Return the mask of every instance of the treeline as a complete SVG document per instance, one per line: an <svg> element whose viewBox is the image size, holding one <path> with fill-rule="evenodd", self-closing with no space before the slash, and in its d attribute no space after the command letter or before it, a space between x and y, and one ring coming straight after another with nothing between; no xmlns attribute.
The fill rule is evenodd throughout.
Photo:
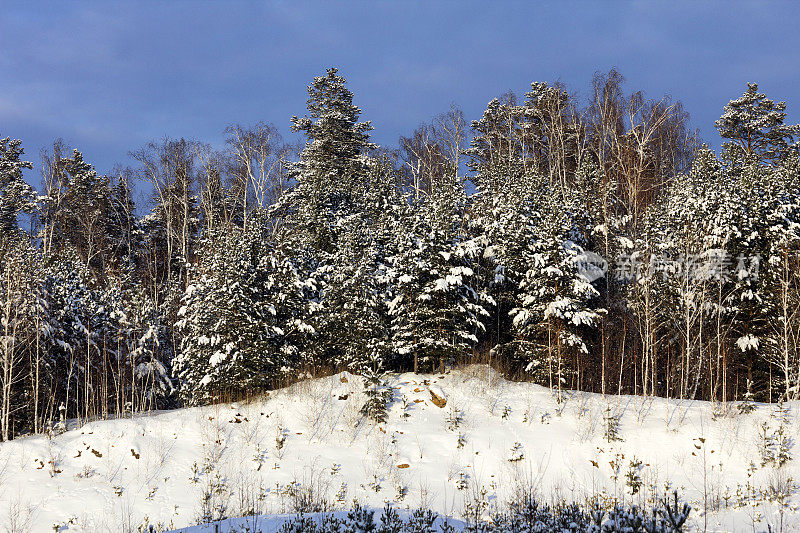
<svg viewBox="0 0 800 533"><path fill-rule="evenodd" d="M559 84L534 83L522 99L511 93L490 101L482 117L468 125L456 106L401 139L397 150L375 146L342 77L333 68L310 84L307 115L292 118L292 129L307 138L299 154L270 124L228 127L223 151L199 142L165 139L130 153L134 164L103 176L60 140L42 153L42 191L38 193L24 181L21 141L0 140L0 369L2 438L45 430L70 418L90 418L252 394L316 372L349 369L372 376L388 370L436 371L451 363L486 361L512 376L537 381L553 388L715 400L796 398L800 393L800 162L796 140L800 127L785 124L785 104L771 101L752 83L741 97L730 102L716 125L724 143L719 155L700 144L680 103L624 93L622 77L615 71L595 77L586 106ZM131 195L136 185L154 191L151 209L141 216Z"/></svg>

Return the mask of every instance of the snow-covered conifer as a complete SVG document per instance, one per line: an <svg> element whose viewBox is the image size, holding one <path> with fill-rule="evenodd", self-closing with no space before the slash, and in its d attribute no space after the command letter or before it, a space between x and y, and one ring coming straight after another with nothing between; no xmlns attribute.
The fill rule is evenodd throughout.
<svg viewBox="0 0 800 533"><path fill-rule="evenodd" d="M742 96L729 102L725 107L723 116L715 124L722 138L730 140L726 143L730 149L740 150L747 156L763 162L773 163L785 158L792 151L796 151L798 147L794 138L800 134L800 126L785 124L786 112L786 102L775 102L759 92L757 83L748 83L748 88Z"/></svg>
<svg viewBox="0 0 800 533"><path fill-rule="evenodd" d="M35 193L32 187L23 180L23 170L33 168L31 163L20 159L23 153L22 140L13 140L7 137L0 139L0 235L9 235L17 229L17 216L22 212L31 213L35 205Z"/></svg>

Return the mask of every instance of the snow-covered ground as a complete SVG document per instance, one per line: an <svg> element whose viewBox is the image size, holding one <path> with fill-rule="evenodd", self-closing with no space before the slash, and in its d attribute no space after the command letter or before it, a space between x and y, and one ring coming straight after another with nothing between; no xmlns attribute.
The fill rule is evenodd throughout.
<svg viewBox="0 0 800 533"><path fill-rule="evenodd" d="M800 528L795 480L799 480L800 456L778 468L778 459L761 464L782 450L791 455L798 428L798 404L787 404L782 417L776 416L776 406L756 405L756 410L743 415L731 404L726 415L709 403L571 393L559 404L548 389L531 384L507 382L485 367L475 366L441 375L402 374L389 378L396 389L387 424L376 424L359 415L365 398L361 378L345 373L300 383L253 402L185 409L122 420L93 422L50 439L41 435L0 444L0 526L12 531L132 532L146 522L166 531L198 524L203 515L236 517L251 512L273 515L324 504L329 508L347 509L354 500L379 509L388 501L400 508L428 508L457 519L475 502L499 506L520 491L534 491L542 501L622 500L647 506L674 488L693 505L691 520L702 530L705 520L709 531L762 531L783 521L784 531ZM238 520L272 532L286 517ZM609 439L617 418L619 440ZM196 527L193 533L215 529Z"/></svg>

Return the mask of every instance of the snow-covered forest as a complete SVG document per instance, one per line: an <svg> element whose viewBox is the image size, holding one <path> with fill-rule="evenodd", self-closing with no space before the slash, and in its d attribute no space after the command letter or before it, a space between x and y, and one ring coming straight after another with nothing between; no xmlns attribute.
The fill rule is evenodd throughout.
<svg viewBox="0 0 800 533"><path fill-rule="evenodd" d="M43 151L39 170L25 160L22 141L7 137L0 142L0 391L0 434L3 440L64 426L66 421L126 416L141 411L253 397L303 378L348 370L379 384L385 372L435 372L466 363L487 363L511 379L536 382L560 395L566 390L709 400L723 413L733 401L790 401L800 397L800 188L799 127L785 123L785 103L769 100L753 83L721 110L716 126L723 143L718 153L707 148L692 130L680 102L628 92L618 71L596 75L588 98L579 99L560 84L533 83L523 97L508 93L491 100L482 115L469 123L456 105L401 139L397 148L376 146L345 79L333 67L309 84L307 113L291 119L291 128L306 138L299 148L284 142L274 124L230 125L222 150L198 141L165 138L131 152L130 165L102 175L76 150L59 140ZM150 205L134 205L133 190L153 191ZM36 170L43 177L40 191L29 185Z"/></svg>
<svg viewBox="0 0 800 533"><path fill-rule="evenodd" d="M42 151L39 169L26 160L22 139L0 139L0 440L0 490L0 523L10 531L159 531L205 523L190 531L575 531L790 530L799 525L793 451L800 391L800 126L786 124L786 103L771 100L752 83L719 111L718 139L700 139L680 102L628 90L619 72L597 73L586 98L559 83L534 82L522 97L509 92L489 101L482 115L471 120L455 105L387 147L371 143L371 127L337 68L332 68L308 85L307 111L290 122L303 143L288 143L271 123L228 126L224 146L167 137L131 151L128 164L102 174L75 148L58 139ZM294 512L334 514L270 518L263 515ZM149 202L133 202L144 191Z"/></svg>

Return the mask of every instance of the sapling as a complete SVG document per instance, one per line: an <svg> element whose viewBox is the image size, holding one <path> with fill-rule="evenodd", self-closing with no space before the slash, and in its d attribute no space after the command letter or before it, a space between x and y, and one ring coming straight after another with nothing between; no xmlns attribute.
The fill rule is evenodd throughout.
<svg viewBox="0 0 800 533"><path fill-rule="evenodd" d="M781 468L792 459L791 451L793 447L794 442L789 432L789 409L780 401L772 418L778 422L778 426L774 430L769 422L765 420L758 427L759 445L759 452L761 456L761 466L763 467L769 464L776 468Z"/></svg>
<svg viewBox="0 0 800 533"><path fill-rule="evenodd" d="M369 368L364 372L365 382L365 392L367 399L365 403L360 410L360 414L372 420L377 423L385 423L388 417L388 405L391 400L393 395L392 388L388 386L384 378L385 373L379 369L375 370Z"/></svg>
<svg viewBox="0 0 800 533"><path fill-rule="evenodd" d="M746 391L741 402L737 405L737 409L740 414L748 414L756 409L754 402L754 396L752 390L753 381L748 378L746 387Z"/></svg>
<svg viewBox="0 0 800 533"><path fill-rule="evenodd" d="M228 504L231 494L227 484L227 479L218 471L214 469L213 473L206 473L205 478L205 482L201 489L200 502L199 522L204 523L213 521L224 520L227 516Z"/></svg>
<svg viewBox="0 0 800 533"><path fill-rule="evenodd" d="M462 471L458 473L458 478L456 481L456 486L457 490L462 491L466 490L469 486L468 479L468 474Z"/></svg>
<svg viewBox="0 0 800 533"><path fill-rule="evenodd" d="M672 501L665 495L659 512L664 519L668 522L674 532L678 532L683 531L683 527L687 520L691 510L691 506L685 502L680 504L677 491L674 491Z"/></svg>
<svg viewBox="0 0 800 533"><path fill-rule="evenodd" d="M380 525L378 529L379 533L402 533L404 524L396 510L387 502L384 507L383 513L380 520Z"/></svg>
<svg viewBox="0 0 800 533"><path fill-rule="evenodd" d="M401 398L401 406L402 410L401 417L404 418L409 418L411 415L410 411L412 404L409 400L405 393Z"/></svg>
<svg viewBox="0 0 800 533"><path fill-rule="evenodd" d="M471 489L472 495L465 498L462 516L467 523L467 531L479 531L482 524L484 515L491 505L488 498L488 490L484 487L473 483Z"/></svg>
<svg viewBox="0 0 800 533"><path fill-rule="evenodd" d="M555 403L556 403L555 412L557 416L561 417L568 404L569 395L559 388L557 391L554 391L553 395Z"/></svg>
<svg viewBox="0 0 800 533"><path fill-rule="evenodd" d="M406 530L410 533L433 533L435 530L434 525L438 516L429 509L418 509L413 512L406 525Z"/></svg>
<svg viewBox="0 0 800 533"><path fill-rule="evenodd" d="M613 413L611 406L609 404L606 408L603 418L604 424L604 438L609 443L623 440L620 435L620 425L619 416Z"/></svg>
<svg viewBox="0 0 800 533"><path fill-rule="evenodd" d="M779 424L774 433L774 440L776 447L776 465L779 469L792 459L791 450L794 444L793 440L789 433L790 409L781 400L778 404L776 418Z"/></svg>
<svg viewBox="0 0 800 533"><path fill-rule="evenodd" d="M765 419L758 427L759 447L759 451L761 459L761 466L764 467L768 464L774 464L775 460L775 449L774 436L770 430L769 424Z"/></svg>
<svg viewBox="0 0 800 533"><path fill-rule="evenodd" d="M524 455L522 443L517 442L512 446L510 457L507 461L514 463L524 460Z"/></svg>
<svg viewBox="0 0 800 533"><path fill-rule="evenodd" d="M708 463L709 455L714 454L715 450L708 450L706 444L706 440L703 436L693 439L693 445L696 450L692 452L692 456L698 457L698 453L702 462L703 476L703 480L704 530L707 530L708 524L709 498L708 475Z"/></svg>
<svg viewBox="0 0 800 533"><path fill-rule="evenodd" d="M367 485L370 489L377 493L381 491L382 490L381 481L377 474L373 474L372 476L373 478Z"/></svg>
<svg viewBox="0 0 800 533"><path fill-rule="evenodd" d="M408 493L408 486L401 482L397 482L395 486L395 492L396 490L395 498L398 502L404 500Z"/></svg>
<svg viewBox="0 0 800 533"><path fill-rule="evenodd" d="M446 429L450 431L454 431L460 427L463 422L463 416L462 412L453 405L445 419L445 423Z"/></svg>
<svg viewBox="0 0 800 533"><path fill-rule="evenodd" d="M640 473L644 466L643 462L634 456L629 462L627 470L625 474L626 481L626 485L630 490L631 495L634 495L638 493L643 484Z"/></svg>
<svg viewBox="0 0 800 533"><path fill-rule="evenodd" d="M354 503L353 509L347 514L347 519L352 525L352 531L367 533L375 531L376 527L374 520L374 511L367 510L357 503Z"/></svg>
<svg viewBox="0 0 800 533"><path fill-rule="evenodd" d="M189 482L190 482L194 485L198 485L196 484L200 482L200 468L197 464L196 460L192 465L192 477L189 478Z"/></svg>
<svg viewBox="0 0 800 533"><path fill-rule="evenodd" d="M286 442L287 436L287 432L285 428L279 423L276 429L276 452L279 459L282 459L284 452L284 447Z"/></svg>
<svg viewBox="0 0 800 533"><path fill-rule="evenodd" d="M624 455L620 453L616 453L613 459L611 459L608 463L610 467L610 476L614 484L615 498L616 499L618 492L618 484L620 476L622 465L622 460L624 459Z"/></svg>
<svg viewBox="0 0 800 533"><path fill-rule="evenodd" d="M266 450L261 450L260 444L256 444L256 450L253 459L254 463L257 465L256 470L259 471L262 469L263 465L267 458L267 454Z"/></svg>
<svg viewBox="0 0 800 533"><path fill-rule="evenodd" d="M335 495L336 501L341 504L344 504L347 499L348 487L347 482L342 482L338 490Z"/></svg>

